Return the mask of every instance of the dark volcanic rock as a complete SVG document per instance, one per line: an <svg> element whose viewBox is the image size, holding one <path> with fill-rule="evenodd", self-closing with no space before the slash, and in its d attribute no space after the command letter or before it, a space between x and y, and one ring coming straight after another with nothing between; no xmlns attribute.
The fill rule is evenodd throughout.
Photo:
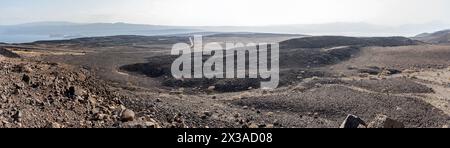
<svg viewBox="0 0 450 148"><path fill-rule="evenodd" d="M20 55L19 55L4 48L0 47L0 56L4 56L10 58L20 58Z"/></svg>
<svg viewBox="0 0 450 148"><path fill-rule="evenodd" d="M280 43L280 47L283 49L304 48L326 48L342 46L398 46L415 45L420 44L420 42L403 37L373 37L359 38L355 37L333 36L316 36L312 37L308 37L288 40Z"/></svg>
<svg viewBox="0 0 450 148"><path fill-rule="evenodd" d="M347 117L341 125L340 128L357 128L361 125L367 126L367 125L362 119L357 116L353 115L348 115Z"/></svg>
<svg viewBox="0 0 450 148"><path fill-rule="evenodd" d="M356 114L363 119L373 119L376 114L382 113L396 119L400 122L404 123L406 127L440 127L448 121L448 115L426 102L418 98L410 97L393 96L386 94L378 94L362 92L342 86L325 86L301 93L277 94L266 96L252 97L245 99L234 100L230 102L235 105L253 107L257 109L271 111L280 111L289 112L301 115L307 115L313 112L319 113L319 118L323 118L334 122L334 127L339 127L343 120L349 113Z"/></svg>

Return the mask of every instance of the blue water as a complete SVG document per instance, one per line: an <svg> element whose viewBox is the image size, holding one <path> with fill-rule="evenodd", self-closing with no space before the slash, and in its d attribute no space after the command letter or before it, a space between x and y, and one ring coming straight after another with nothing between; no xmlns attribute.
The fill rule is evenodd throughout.
<svg viewBox="0 0 450 148"><path fill-rule="evenodd" d="M49 37L51 36L45 35L6 35L0 34L0 42L9 43L25 43L37 41L44 40L59 40L64 38Z"/></svg>

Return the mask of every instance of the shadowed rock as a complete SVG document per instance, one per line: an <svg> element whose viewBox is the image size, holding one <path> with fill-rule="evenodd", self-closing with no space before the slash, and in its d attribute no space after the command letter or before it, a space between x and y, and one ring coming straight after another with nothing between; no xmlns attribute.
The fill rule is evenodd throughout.
<svg viewBox="0 0 450 148"><path fill-rule="evenodd" d="M4 48L0 47L0 56L2 56L10 58L20 58L20 57L19 55Z"/></svg>
<svg viewBox="0 0 450 148"><path fill-rule="evenodd" d="M348 115L347 117L341 125L340 128L358 128L360 125L367 126L367 125L362 119L357 116L353 115Z"/></svg>

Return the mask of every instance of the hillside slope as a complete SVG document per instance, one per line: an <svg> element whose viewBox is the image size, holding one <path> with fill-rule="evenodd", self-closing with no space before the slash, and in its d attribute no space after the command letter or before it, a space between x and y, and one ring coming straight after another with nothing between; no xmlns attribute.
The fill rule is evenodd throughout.
<svg viewBox="0 0 450 148"><path fill-rule="evenodd" d="M432 33L426 33L420 34L414 37L413 39L419 40L424 42L436 44L445 43L450 43L450 30L443 30L441 31L440 31Z"/></svg>

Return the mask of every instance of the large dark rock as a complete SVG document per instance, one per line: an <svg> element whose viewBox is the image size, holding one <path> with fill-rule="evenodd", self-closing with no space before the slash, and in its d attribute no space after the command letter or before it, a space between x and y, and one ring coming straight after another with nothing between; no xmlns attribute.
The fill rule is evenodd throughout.
<svg viewBox="0 0 450 148"><path fill-rule="evenodd" d="M353 115L348 115L347 117L341 125L340 128L358 128L360 125L367 126L367 125L362 119L357 116Z"/></svg>
<svg viewBox="0 0 450 148"><path fill-rule="evenodd" d="M20 58L20 55L17 54L11 51L4 48L0 47L0 56L2 56L10 58Z"/></svg>

